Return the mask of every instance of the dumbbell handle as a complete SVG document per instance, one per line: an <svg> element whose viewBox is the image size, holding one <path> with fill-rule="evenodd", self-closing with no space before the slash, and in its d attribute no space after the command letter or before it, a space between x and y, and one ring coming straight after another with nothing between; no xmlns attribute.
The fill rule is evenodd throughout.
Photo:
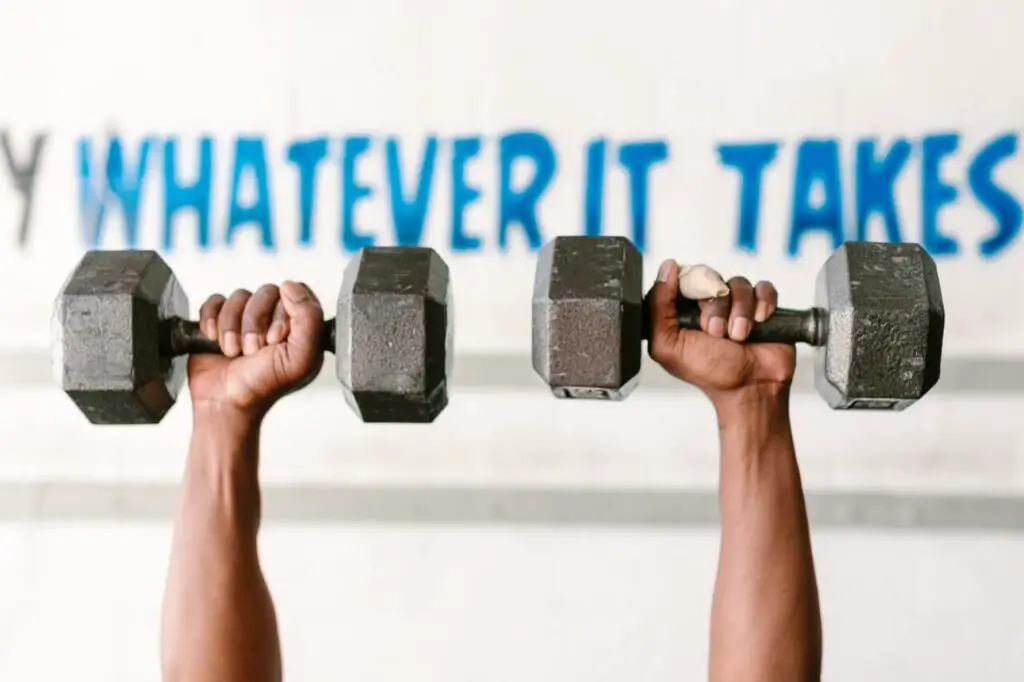
<svg viewBox="0 0 1024 682"><path fill-rule="evenodd" d="M160 353L162 357L174 357L192 354L223 354L218 341L208 339L200 329L198 322L177 317L172 317L161 321L160 340ZM325 320L321 337L322 350L334 353L336 348L335 327L334 320Z"/></svg>
<svg viewBox="0 0 1024 682"><path fill-rule="evenodd" d="M827 338L827 312L819 307L802 310L779 308L766 321L754 324L747 340L751 342L761 342L790 344L803 343L815 346L824 346ZM680 328L692 330L701 330L700 311L695 302L681 299L677 311L677 322Z"/></svg>

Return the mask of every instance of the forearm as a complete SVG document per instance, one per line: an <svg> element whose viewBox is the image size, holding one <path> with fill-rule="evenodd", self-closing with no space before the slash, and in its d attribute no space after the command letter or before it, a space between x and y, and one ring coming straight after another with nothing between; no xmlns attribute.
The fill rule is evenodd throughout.
<svg viewBox="0 0 1024 682"><path fill-rule="evenodd" d="M759 387L717 405L721 440L720 502L722 526L720 557L712 610L710 675L712 682L810 682L820 679L821 653L821 621L805 504L788 413L788 389L767 390Z"/></svg>
<svg viewBox="0 0 1024 682"><path fill-rule="evenodd" d="M259 423L237 414L196 408L193 434L176 518L164 607L162 653L163 678L168 682L277 682L281 677L280 651L274 607L258 561L257 538L260 516L258 473Z"/></svg>

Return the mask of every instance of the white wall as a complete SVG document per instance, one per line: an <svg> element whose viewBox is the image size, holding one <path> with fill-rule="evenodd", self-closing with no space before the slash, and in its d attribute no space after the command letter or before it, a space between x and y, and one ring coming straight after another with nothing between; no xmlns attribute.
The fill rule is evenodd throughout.
<svg viewBox="0 0 1024 682"><path fill-rule="evenodd" d="M620 405L561 403L538 392L461 391L444 417L412 438L410 430L361 428L347 413L336 391L317 387L280 405L267 427L263 469L268 495L262 550L280 616L288 679L532 679L644 680L698 679L706 665L707 623L717 549L713 519L715 458L710 413L700 400L684 392L674 398L639 394ZM797 440L811 504L827 640L827 680L1016 679L1024 668L1024 591L1019 590L1024 505L1005 495L1019 494L1022 451L1014 423L991 418L1019 412L1020 399L933 399L899 416L848 417L828 412L809 394L795 399ZM19 445L3 450L0 513L0 675L7 679L47 680L70 674L89 680L156 680L159 605L169 543L167 520L187 438L187 405L180 405L158 429L99 430L87 425L48 387L7 390L0 439ZM665 429L673 414L679 428Z"/></svg>
<svg viewBox="0 0 1024 682"><path fill-rule="evenodd" d="M302 275L330 304L348 254L341 244L343 140L365 132L372 141L355 174L374 193L353 210L356 230L394 244L395 228L385 170L385 137L399 140L403 173L415 172L430 133L438 135L437 164L422 242L436 247L452 266L459 326L452 405L432 427L366 427L349 414L329 377L278 406L266 430L263 472L268 491L264 557L279 608L289 680L567 680L661 682L703 675L715 547L716 436L707 404L651 368L629 402L613 404L555 402L532 375L527 357L533 254L515 225L506 251L497 248L499 137L516 129L541 131L557 150L558 170L537 208L543 238L584 229L587 144L607 138L604 232L633 235L628 177L616 156L622 142L664 141L669 158L652 169L645 206L648 267L667 255L776 281L786 305L807 305L814 274L831 247L826 216L789 256L798 159L808 162L806 141L836 142L841 152L842 236L857 235L857 143L877 137L879 153L905 142L910 152L894 189L901 236L933 247L943 280L947 319L943 380L934 394L901 415L830 413L812 393L804 361L793 408L799 454L810 498L826 628L826 677L831 680L1012 680L1024 676L1024 592L1018 586L1024 554L1024 447L1018 416L1024 406L1019 228L1024 176L1016 143L1024 92L1016 87L1022 7L1010 2L656 2L320 2L0 1L0 127L21 166L37 133L46 136L32 192L18 190L0 147L0 311L7 323L0 345L0 642L0 679L156 680L158 612L173 499L188 436L188 405L180 404L159 428L93 429L51 383L47 361L51 299L84 247L83 228L96 205L80 206L78 139L91 138L90 169L103 176L107 134L124 142L129 190L141 143L151 140L139 207L137 247L161 248L198 306L205 293ZM208 251L198 249L196 215L175 217L173 245L163 244L165 141L179 139L178 179L195 179L199 139L208 133L213 144ZM264 248L252 222L226 238L237 137L265 141L273 248ZM764 180L756 249L741 249L739 175L719 161L720 144L779 143ZM453 248L453 139L480 135L483 147L465 173L483 196L465 211L464 231L482 239L478 250ZM312 247L299 246L301 200L288 145L322 135L329 139L316 184ZM125 206L110 195L102 248L124 247ZM932 167L958 198L940 207L926 177ZM885 238L885 221L875 212L867 236ZM514 168L514 188L532 178L528 162ZM239 203L258 199L255 183L244 181ZM943 134L957 135L958 149L942 156ZM811 191L811 208L831 190L821 181ZM939 233L957 242L957 253L944 253Z"/></svg>
<svg viewBox="0 0 1024 682"><path fill-rule="evenodd" d="M498 530L485 528L270 526L264 532L265 568L278 604L288 680L376 679L475 680L563 679L660 681L704 678L708 615L716 549L715 533L703 530L595 531ZM1024 637L1019 616L1024 601L1015 586L1024 552L1019 539L987 535L973 536L821 532L815 539L826 629L825 680L1017 680L1024 661ZM0 563L5 588L1 672L6 679L156 680L159 599L170 532L165 527L112 524L62 524L44 529L5 528L0 536L3 546L18 548L19 560Z"/></svg>

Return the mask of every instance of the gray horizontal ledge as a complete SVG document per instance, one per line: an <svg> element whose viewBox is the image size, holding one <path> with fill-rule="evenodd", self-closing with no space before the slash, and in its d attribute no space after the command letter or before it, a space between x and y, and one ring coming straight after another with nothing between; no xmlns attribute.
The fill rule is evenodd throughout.
<svg viewBox="0 0 1024 682"><path fill-rule="evenodd" d="M718 523L717 492L710 490L653 490L633 489L365 487L266 486L263 499L265 524L372 524L609 527L715 527ZM807 493L809 514L814 528L842 528L991 531L1024 533L1024 497L897 494L873 491L819 492ZM167 485L103 484L88 482L11 482L0 484L0 522L37 523L69 521L170 522L177 497L177 487Z"/></svg>
<svg viewBox="0 0 1024 682"><path fill-rule="evenodd" d="M945 358L942 367L942 376L934 393L978 393L991 394L1024 393L1024 357L982 357L961 356ZM456 357L452 383L455 387L498 389L529 388L543 390L543 385L533 371L530 358L526 354L465 354ZM0 386L53 385L49 353L38 350L0 350ZM644 374L639 391L687 390L681 384L645 358ZM794 383L794 391L802 393L814 392L813 365L811 358L802 356ZM336 387L332 362L327 362L319 377L312 385L316 387Z"/></svg>

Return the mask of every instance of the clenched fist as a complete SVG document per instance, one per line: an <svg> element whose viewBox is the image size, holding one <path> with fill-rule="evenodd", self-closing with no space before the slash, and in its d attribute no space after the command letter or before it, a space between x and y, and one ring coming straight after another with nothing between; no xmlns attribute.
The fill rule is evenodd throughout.
<svg viewBox="0 0 1024 682"><path fill-rule="evenodd" d="M219 343L224 355L196 354L189 357L188 378L193 405L211 405L234 408L255 417L262 416L278 399L306 385L316 376L323 362L322 339L324 314L320 302L305 284L288 281L279 286L266 284L253 294L246 290L237 290L227 299L220 295L212 295L201 307L199 325L204 334Z"/></svg>
<svg viewBox="0 0 1024 682"><path fill-rule="evenodd" d="M763 322L773 314L777 305L777 292L771 283L763 281L754 286L746 278L734 277L727 282L729 293L718 298L700 301L702 331L681 329L677 322L677 299L679 295L679 267L672 259L663 263L658 274L658 280L647 295L652 328L648 348L649 354L671 374L701 389L714 401L742 388L760 385L789 386L795 370L795 348L791 345L768 343L745 343L755 322Z"/></svg>

